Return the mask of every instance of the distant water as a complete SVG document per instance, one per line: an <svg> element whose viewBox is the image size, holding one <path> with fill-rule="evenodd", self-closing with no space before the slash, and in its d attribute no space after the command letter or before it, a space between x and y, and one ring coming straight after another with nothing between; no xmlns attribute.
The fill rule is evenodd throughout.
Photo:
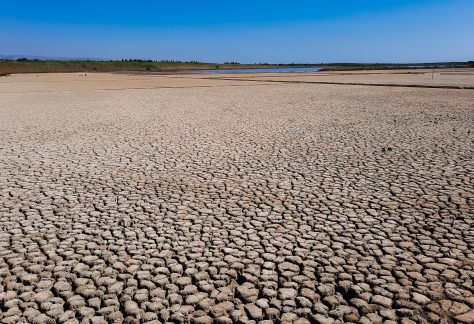
<svg viewBox="0 0 474 324"><path fill-rule="evenodd" d="M245 69L226 69L204 70L197 70L187 71L185 72L200 74L239 74L262 73L300 73L317 72L321 70L320 68L305 67L301 68L296 67L294 68L267 68Z"/></svg>

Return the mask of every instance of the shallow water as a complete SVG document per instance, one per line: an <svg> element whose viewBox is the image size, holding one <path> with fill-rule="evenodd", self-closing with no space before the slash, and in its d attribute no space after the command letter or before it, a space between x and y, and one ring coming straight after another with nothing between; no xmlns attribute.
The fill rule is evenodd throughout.
<svg viewBox="0 0 474 324"><path fill-rule="evenodd" d="M245 69L227 69L205 70L197 70L189 71L189 73L204 74L239 74L262 73L292 73L317 72L321 70L320 68L304 67L302 68L267 68Z"/></svg>

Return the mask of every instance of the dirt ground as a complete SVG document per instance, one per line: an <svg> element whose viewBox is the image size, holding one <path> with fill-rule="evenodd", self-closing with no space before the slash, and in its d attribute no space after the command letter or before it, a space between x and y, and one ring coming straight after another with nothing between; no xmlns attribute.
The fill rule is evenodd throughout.
<svg viewBox="0 0 474 324"><path fill-rule="evenodd" d="M326 72L303 74L201 75L67 74L29 74L0 77L0 323L235 323L398 323L474 323L474 70L418 70L410 71Z"/></svg>

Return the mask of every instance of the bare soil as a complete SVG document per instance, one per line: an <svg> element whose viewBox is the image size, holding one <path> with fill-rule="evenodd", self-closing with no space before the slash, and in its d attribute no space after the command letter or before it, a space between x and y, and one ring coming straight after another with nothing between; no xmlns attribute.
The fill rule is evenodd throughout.
<svg viewBox="0 0 474 324"><path fill-rule="evenodd" d="M288 75L211 75L49 74L14 75L0 78L0 323L150 323L181 322L208 323L346 323L400 323L474 322L474 90L474 73L464 70L420 73L367 72ZM448 85L465 89L444 89ZM400 85L421 85L415 88Z"/></svg>

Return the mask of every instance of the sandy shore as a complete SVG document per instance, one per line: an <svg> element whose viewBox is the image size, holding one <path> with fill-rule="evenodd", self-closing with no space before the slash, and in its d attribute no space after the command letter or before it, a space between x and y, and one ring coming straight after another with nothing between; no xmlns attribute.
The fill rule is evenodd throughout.
<svg viewBox="0 0 474 324"><path fill-rule="evenodd" d="M415 73L371 72L271 75L211 75L45 74L14 75L0 78L0 323L159 323L192 321L196 323L274 322L293 323L399 323L474 322L474 90L442 87L474 88L474 70L436 71L433 80L430 71Z"/></svg>

